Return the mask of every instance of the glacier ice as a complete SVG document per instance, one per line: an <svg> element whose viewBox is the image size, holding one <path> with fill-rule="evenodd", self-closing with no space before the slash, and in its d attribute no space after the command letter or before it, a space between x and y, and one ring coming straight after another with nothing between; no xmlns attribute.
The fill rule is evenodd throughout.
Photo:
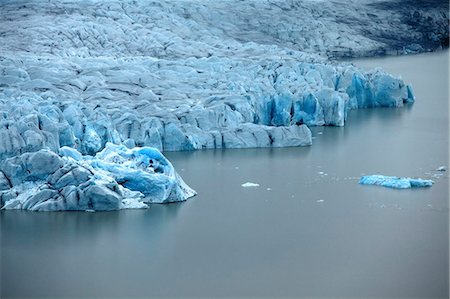
<svg viewBox="0 0 450 299"><path fill-rule="evenodd" d="M195 193L184 183L167 160L156 151L173 151L220 148L307 146L313 144L309 126L344 126L349 109L377 107L400 107L415 100L412 88L401 80L380 70L363 71L350 64L333 61L328 57L357 56L437 48L448 35L448 12L442 13L442 8L398 6L401 10L383 8L356 1L342 5L320 1L211 1L99 1L95 0L48 2L33 0L24 2L4 0L0 4L4 17L0 18L0 156L1 165L0 180L1 205L7 208L24 208L38 210L80 209L97 210L144 206L146 202L167 202L183 200ZM420 12L413 23L401 19L416 9ZM347 18L348 5L363 13ZM367 19L374 10L380 16L376 23ZM48 159L48 165L38 166L37 158ZM398 32L402 33L402 44L393 46L398 40ZM54 184L63 186L54 190Z"/></svg>
<svg viewBox="0 0 450 299"><path fill-rule="evenodd" d="M393 188L398 189L404 189L420 187L431 187L435 181L425 179L390 176L378 175L367 175L369 176L364 176L360 179L359 183L365 185L377 185L385 187Z"/></svg>
<svg viewBox="0 0 450 299"><path fill-rule="evenodd" d="M217 148L230 148L310 145L312 141L308 126L334 125L343 127L348 109L375 107L399 107L414 100L412 89L401 80L378 70L365 73L351 65L332 62L312 52L323 54L324 50L320 47L314 51L303 51L318 48L305 43L302 51L277 42L272 44L242 41L231 37L234 29L224 23L235 21L231 15L222 16L216 28L211 27L211 16L215 15L218 3L207 0L204 4L194 1L162 1L158 4L143 1L102 3L97 1L86 1L81 4L66 2L52 4L29 0L25 6L8 0L1 8L10 12L10 19L0 19L1 24L15 34L0 36L3 49L0 62L0 159L23 153L46 148L56 152L63 146L76 148L82 154L94 155L103 149L106 143L125 144L129 147L140 146L151 146L163 151L172 151ZM311 15L315 5L314 1L290 7L291 12L304 12L307 17L302 26L309 26L318 22ZM256 1L253 6L278 10L283 3ZM38 14L41 21L24 19L18 11ZM279 30L266 23L266 37ZM36 34L35 43L21 44L32 33ZM298 21L283 20L295 32ZM253 8L246 3L235 4L248 12ZM232 0L223 4L234 11ZM350 33L344 40L350 41L354 36ZM306 42L297 35L296 42ZM317 39L308 39L308 43L316 43ZM332 38L326 41L331 44L337 39ZM262 22L255 14L255 21Z"/></svg>
<svg viewBox="0 0 450 299"><path fill-rule="evenodd" d="M132 208L147 208L146 203L162 203L183 201L195 195L195 191L188 187L174 169L172 165L157 149L149 147L137 147L130 150L124 146L107 143L104 149L94 156L83 156L74 149L65 147L60 149L59 155L49 150L41 150L31 153L25 153L21 155L6 159L0 163L0 200L4 209L26 209L36 211L89 210L99 211Z"/></svg>
<svg viewBox="0 0 450 299"><path fill-rule="evenodd" d="M111 67L123 71L123 80L127 80L126 69L133 66L115 61L105 69L97 70L96 83L89 88L110 93L110 97L88 98L83 100L84 92L73 90L69 93L62 88L69 88L75 72L65 78L61 75L50 90L23 90L22 83L10 83L0 89L0 158L6 158L22 153L47 148L57 152L61 146L74 147L83 154L92 155L102 150L107 142L137 146L150 146L165 151L172 151L217 148L230 148L310 145L312 141L310 132L306 125L313 126L329 125L343 126L349 109L373 107L399 107L414 100L409 87L400 80L378 70L372 73L362 74L353 66L332 66L325 64L284 61L282 66L267 66L263 62L237 61L231 62L225 58L190 62L190 75L184 77L180 74L160 80L149 81L147 85L136 80L134 88L137 94L124 94L108 83L107 73ZM157 88L161 83L169 89L190 93L190 98L185 95L178 99L166 98L162 100L140 100L138 94ZM150 64L148 69L142 69L141 79L147 76L159 76L164 67L160 65L159 70L153 70L155 62ZM320 70L327 69L330 73L330 67L336 79L329 86L325 82L328 77L321 77ZM47 67L36 60L32 66L33 70ZM214 71L215 66L234 70L219 72ZM1 65L18 63L9 60ZM130 63L135 67L143 61ZM200 86L196 86L197 82L205 82Z"/></svg>
<svg viewBox="0 0 450 299"><path fill-rule="evenodd" d="M165 203L182 201L197 194L189 187L188 187L177 173L172 165L162 154L159 150L149 147L145 147L129 149L122 145L116 145L108 143L104 150L98 153L95 157L96 159L90 161L90 165L95 169L106 171L117 183L130 190L142 193L146 202L155 203Z"/></svg>
<svg viewBox="0 0 450 299"><path fill-rule="evenodd" d="M47 53L58 56L111 57L150 56L160 58L167 57L176 58L189 56L196 57L210 57L228 51L248 52L252 56L258 49L240 49L242 44L250 43L313 53L322 53L335 57L369 56L396 53L427 51L448 45L449 27L448 1L408 1L394 0L388 1L370 0L350 1L342 0L328 1L306 0L250 0L246 1L232 0L225 1L207 0L162 0L158 1L132 0L114 0L106 2L95 0L73 1L30 1L2 0L0 6L6 17L1 19L0 27L10 34L1 35L3 49L13 52ZM74 85L84 86L74 78Z"/></svg>

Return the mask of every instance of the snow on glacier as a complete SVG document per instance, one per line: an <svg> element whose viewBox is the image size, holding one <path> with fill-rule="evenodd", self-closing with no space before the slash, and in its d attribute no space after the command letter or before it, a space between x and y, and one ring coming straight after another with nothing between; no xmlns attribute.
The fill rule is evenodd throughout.
<svg viewBox="0 0 450 299"><path fill-rule="evenodd" d="M144 202L169 202L183 200L195 194L182 180L167 160L158 152L219 148L307 146L313 144L309 126L344 126L349 109L377 107L400 107L415 100L412 89L400 79L379 70L364 72L350 64L333 62L325 56L357 56L362 53L381 53L388 51L390 46L362 33L370 30L339 21L339 16L346 16L345 11L331 3L310 1L122 1L74 1L46 2L36 1L2 1L0 23L0 204L5 207L39 210L105 210L146 206ZM417 28L404 28L399 14L390 11L388 18L375 23L380 33L392 28L412 38L418 36ZM432 9L421 10L421 18L431 19L437 41L444 35L449 14L442 16ZM40 173L36 156L57 164L43 165ZM366 5L351 2L362 11L374 10ZM324 16L336 13L335 19ZM318 4L324 14L318 15Z"/></svg>
<svg viewBox="0 0 450 299"><path fill-rule="evenodd" d="M431 187L435 181L416 178L409 178L392 176L376 175L367 175L369 176L364 176L360 179L359 183L365 185L375 185L392 188L399 189L406 189L420 187Z"/></svg>

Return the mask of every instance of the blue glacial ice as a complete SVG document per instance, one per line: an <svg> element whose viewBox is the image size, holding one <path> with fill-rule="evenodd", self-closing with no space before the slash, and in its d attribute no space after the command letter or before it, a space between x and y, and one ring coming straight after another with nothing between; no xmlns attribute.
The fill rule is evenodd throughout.
<svg viewBox="0 0 450 299"><path fill-rule="evenodd" d="M364 176L360 179L359 183L365 185L375 185L392 188L399 189L405 189L421 187L431 187L435 181L425 179L390 176L378 175L367 175L369 176Z"/></svg>
<svg viewBox="0 0 450 299"><path fill-rule="evenodd" d="M223 148L302 146L312 144L311 133L308 127L325 125L344 126L348 109L375 107L400 107L414 99L409 87L400 79L391 76L379 70L364 74L352 66L336 66L320 63L307 63L291 61L281 61L276 65L267 65L262 61L247 61L224 59L217 59L189 61L188 74L172 74L163 80L149 79L162 77L166 71L163 61L147 61L124 63L112 60L107 67L97 66L95 79L79 74L78 79L96 81L89 89L102 93L101 97L87 97L86 91L75 88L70 81L76 76L74 72L64 78L63 72L48 89L49 85L29 90L24 86L29 81L4 84L0 91L0 158L11 157L21 153L47 148L56 152L63 146L73 147L84 155L93 155L102 150L107 142L118 144L126 143L131 146L150 146L165 151ZM122 93L107 75L110 68L119 69L122 80L133 80L127 69L140 67L141 72L132 83L123 84L134 89L134 93ZM178 95L161 95L164 99L140 98L150 90L158 90L162 93L177 90ZM44 72L47 66L36 59L30 68ZM88 74L93 65L84 61L79 61ZM3 61L3 66L16 63L11 60ZM214 68L226 69L218 72ZM335 79L329 81L328 75ZM327 75L320 75L326 71Z"/></svg>
<svg viewBox="0 0 450 299"><path fill-rule="evenodd" d="M102 151L93 156L82 156L77 150L67 147L61 147L59 155L49 150L40 150L36 152L27 153L3 160L0 164L0 199L3 209L25 209L37 211L83 210L94 210L98 211L134 208L146 208L148 203L163 203L183 201L195 195L195 191L188 187L174 169L172 165L157 149L149 147L138 147L130 149L122 145L116 145L108 143Z"/></svg>
<svg viewBox="0 0 450 299"><path fill-rule="evenodd" d="M95 0L50 2L33 0L25 2L4 0L0 5L7 18L0 18L0 28L9 34L0 34L0 187L1 207L39 210L116 209L128 207L142 207L149 202L169 202L183 200L195 194L182 180L167 160L156 152L220 148L308 146L313 143L309 126L344 126L350 109L378 107L399 107L414 101L413 90L403 80L379 70L363 71L350 64L331 61L329 57L355 56L387 53L391 49L387 38L380 42L379 32L386 32L388 36L404 36L406 49L411 41L424 45L433 43L416 38L424 27L404 27L400 12L354 2L342 5L320 1L193 1L99 1ZM442 8L413 8L421 13L415 24L429 24L436 44L448 35L448 13L441 14ZM370 12L376 10L382 21L374 23L364 19L370 14L362 13L354 23L341 22L340 18L347 17L348 5L359 11ZM52 162L41 169L36 157L48 159ZM361 27L356 24L373 24L375 28ZM334 13L336 18L322 17Z"/></svg>

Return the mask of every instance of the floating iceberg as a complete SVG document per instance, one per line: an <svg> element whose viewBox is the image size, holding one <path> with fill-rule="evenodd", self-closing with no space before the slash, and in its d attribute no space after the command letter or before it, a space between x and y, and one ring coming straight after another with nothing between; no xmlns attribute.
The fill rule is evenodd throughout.
<svg viewBox="0 0 450 299"><path fill-rule="evenodd" d="M435 181L430 180L409 178L401 177L390 176L378 175L370 175L361 177L359 183L365 185L377 185L385 187L393 188L398 189L404 189L420 187L431 187Z"/></svg>
<svg viewBox="0 0 450 299"><path fill-rule="evenodd" d="M83 156L74 149L65 147L60 149L60 156L49 150L42 150L32 153L26 153L12 158L6 159L0 163L0 202L4 209L24 209L36 211L89 210L101 211L134 208L146 208L148 203L162 203L183 201L195 195L195 191L188 187L174 169L171 163L155 148L145 147L129 149L122 145L115 145L108 143L103 150L94 156Z"/></svg>
<svg viewBox="0 0 450 299"><path fill-rule="evenodd" d="M257 183L247 182L240 185L243 187L257 187L261 186Z"/></svg>

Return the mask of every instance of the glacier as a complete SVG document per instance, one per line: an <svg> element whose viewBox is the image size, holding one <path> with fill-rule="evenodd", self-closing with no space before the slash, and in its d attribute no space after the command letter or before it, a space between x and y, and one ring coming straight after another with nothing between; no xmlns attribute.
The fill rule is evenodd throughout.
<svg viewBox="0 0 450 299"><path fill-rule="evenodd" d="M223 148L307 146L312 144L310 126L345 126L348 110L377 107L400 107L415 101L413 89L401 79L378 69L364 72L351 64L337 61L332 58L416 52L436 49L448 45L448 13L439 6L399 4L393 9L381 1L330 2L324 1L193 1L99 1L95 0L46 2L5 0L0 3L0 188L1 207L5 209L58 210L111 210L145 206L149 203L182 201L195 195L160 152ZM346 15L352 10L362 12L350 18ZM54 163L40 167L40 159Z"/></svg>
<svg viewBox="0 0 450 299"><path fill-rule="evenodd" d="M392 188L397 189L405 189L421 187L431 187L434 183L434 181L425 179L390 176L378 175L367 175L369 176L364 176L360 179L359 183L363 185L375 185Z"/></svg>

